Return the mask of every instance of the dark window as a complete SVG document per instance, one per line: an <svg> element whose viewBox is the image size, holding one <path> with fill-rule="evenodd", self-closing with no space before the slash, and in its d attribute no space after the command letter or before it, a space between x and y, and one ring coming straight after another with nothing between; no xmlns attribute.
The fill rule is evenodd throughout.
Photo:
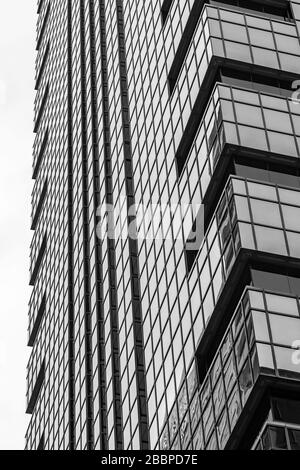
<svg viewBox="0 0 300 470"><path fill-rule="evenodd" d="M45 445L44 440L45 440L44 438L44 434L42 434L37 450L44 450Z"/></svg>
<svg viewBox="0 0 300 470"><path fill-rule="evenodd" d="M257 91L289 97L291 96L292 91L292 84L293 80L284 80L273 76L263 75L247 71L238 70L231 68L225 67L220 68L220 81L227 84L240 87L253 89Z"/></svg>
<svg viewBox="0 0 300 470"><path fill-rule="evenodd" d="M50 44L48 43L47 47L46 47L44 55L37 78L36 83L35 90L39 90L38 89L42 80L43 75L46 65L49 54L50 48Z"/></svg>
<svg viewBox="0 0 300 470"><path fill-rule="evenodd" d="M172 0L164 0L162 7L161 13L162 11L162 16L163 24L165 23L170 10L172 4Z"/></svg>
<svg viewBox="0 0 300 470"><path fill-rule="evenodd" d="M269 182L280 185L285 186L300 188L300 180L299 169L295 168L290 168L285 167L283 168L271 165L266 162L261 162L261 167L253 166L248 162L244 164L234 162L234 173L238 176L265 182Z"/></svg>
<svg viewBox="0 0 300 470"><path fill-rule="evenodd" d="M37 377L35 385L32 391L31 396L28 402L26 413L28 414L32 414L39 395L41 389L45 378L45 360L42 364L40 371Z"/></svg>
<svg viewBox="0 0 300 470"><path fill-rule="evenodd" d="M37 13L40 14L42 9L43 3L44 5L44 0L40 0L38 4L38 8Z"/></svg>
<svg viewBox="0 0 300 470"><path fill-rule="evenodd" d="M286 439L285 432L284 428L269 426L264 433L262 437L262 442L263 450L270 450L283 449L283 450L287 449L287 444Z"/></svg>
<svg viewBox="0 0 300 470"><path fill-rule="evenodd" d="M205 3L221 7L229 7L247 12L248 9L250 13L260 14L269 18L273 18L288 21L292 21L292 14L289 2L283 2L282 6L278 6L278 2L271 2L269 1L267 5L263 2L240 0L225 0L222 2L204 0L195 1L181 39L176 52L172 66L169 73L169 83L170 93L172 94L183 62L186 55L196 27ZM172 2L171 0L165 0L162 7L162 12L163 24L164 24L168 15Z"/></svg>
<svg viewBox="0 0 300 470"><path fill-rule="evenodd" d="M47 10L45 14L45 15L42 26L40 32L39 37L37 41L37 48L35 49L39 50L41 46L42 41L44 36L44 33L47 25L49 14L50 16L50 2L49 2Z"/></svg>
<svg viewBox="0 0 300 470"><path fill-rule="evenodd" d="M36 317L35 322L32 328L28 343L28 346L33 347L43 318L45 313L46 307L46 295L44 295L43 300L42 298L41 304Z"/></svg>
<svg viewBox="0 0 300 470"><path fill-rule="evenodd" d="M33 173L33 179L36 179L42 162L46 147L47 147L49 132L48 134L48 129L47 129L43 140L41 146L36 162Z"/></svg>
<svg viewBox="0 0 300 470"><path fill-rule="evenodd" d="M296 295L300 295L300 278L294 276L263 271L259 270L251 269L252 286L262 289Z"/></svg>
<svg viewBox="0 0 300 470"><path fill-rule="evenodd" d="M236 63L226 67L220 67L215 71L213 71L212 60L207 73L204 79L203 84L192 110L191 115L178 147L176 154L177 167L179 177L183 169L191 147L202 119L204 111L216 83L219 82L234 86L238 86L262 92L267 92L274 95L285 96L291 96L292 92L292 82L298 78L294 75L292 78L280 79L278 77L269 75L266 68L266 73L254 73L247 70L240 70L236 68ZM214 126L209 141L213 145L217 130ZM171 81L174 85L174 81L169 75L169 82L171 87Z"/></svg>
<svg viewBox="0 0 300 470"><path fill-rule="evenodd" d="M248 10L252 13L254 11L260 13L264 16L267 16L271 18L288 21L292 21L292 14L289 2L282 2L282 5L278 5L278 2L269 2L266 4L260 1L238 0L227 0L217 1L211 0L210 4L221 7L224 6L228 6L243 10L243 11Z"/></svg>
<svg viewBox="0 0 300 470"><path fill-rule="evenodd" d="M300 430L289 430L288 433L289 433L289 437L291 448L291 450L300 450Z"/></svg>
<svg viewBox="0 0 300 470"><path fill-rule="evenodd" d="M47 85L45 89L44 95L41 101L40 108L37 115L35 124L34 131L36 134L38 131L39 127L44 111L48 99L49 91L49 85Z"/></svg>
<svg viewBox="0 0 300 470"><path fill-rule="evenodd" d="M39 253L35 261L34 269L33 269L30 280L30 286L34 286L40 268L42 264L43 259L46 251L47 245L47 234L45 234L45 235L40 248Z"/></svg>
<svg viewBox="0 0 300 470"><path fill-rule="evenodd" d="M34 216L33 216L31 228L33 230L35 230L38 223L39 218L43 208L47 193L47 179L44 184L44 185L43 189L41 193L39 202L36 208Z"/></svg>
<svg viewBox="0 0 300 470"><path fill-rule="evenodd" d="M295 400L289 400L281 398L274 398L271 405L273 417L275 421L278 421L286 423L295 424L300 424L300 402Z"/></svg>

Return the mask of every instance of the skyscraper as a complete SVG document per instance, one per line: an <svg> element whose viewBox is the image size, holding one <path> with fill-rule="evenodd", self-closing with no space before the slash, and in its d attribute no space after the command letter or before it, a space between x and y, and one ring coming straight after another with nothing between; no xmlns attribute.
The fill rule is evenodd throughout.
<svg viewBox="0 0 300 470"><path fill-rule="evenodd" d="M32 294L29 309L29 346L33 348L28 366L27 412L31 414L26 440L28 449L179 449L300 448L300 280L300 84L300 0L225 0L221 1L185 0L40 0L38 4L34 162L33 171L31 273Z"/></svg>

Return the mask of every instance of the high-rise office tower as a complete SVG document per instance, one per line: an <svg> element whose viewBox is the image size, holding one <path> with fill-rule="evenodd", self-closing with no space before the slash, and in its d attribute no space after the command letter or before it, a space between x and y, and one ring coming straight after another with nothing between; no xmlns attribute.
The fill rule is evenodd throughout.
<svg viewBox="0 0 300 470"><path fill-rule="evenodd" d="M300 253L300 94L300 0L210 0L39 0L38 5L34 163L33 172L31 274L32 293L29 312L29 342L32 352L28 367L27 412L32 414L27 434L27 449L179 449L300 448L300 439ZM190 243L195 232L198 243Z"/></svg>

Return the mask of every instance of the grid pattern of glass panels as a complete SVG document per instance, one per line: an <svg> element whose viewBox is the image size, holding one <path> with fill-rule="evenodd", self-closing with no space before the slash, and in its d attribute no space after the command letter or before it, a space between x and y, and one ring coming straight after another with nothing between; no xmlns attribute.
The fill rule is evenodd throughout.
<svg viewBox="0 0 300 470"><path fill-rule="evenodd" d="M185 129L207 71L210 62L213 56L240 61L250 64L269 67L274 69L298 73L300 65L300 51L297 28L294 24L287 24L220 9L210 6L206 6L203 11L190 48L182 68L172 99L172 113L176 116L180 116L180 120L174 132L175 143L179 143ZM268 42L268 33L270 37Z"/></svg>
<svg viewBox="0 0 300 470"><path fill-rule="evenodd" d="M28 400L36 384L36 378L40 371L41 364L45 359L45 379L34 407L27 433L26 442L27 449L36 449L45 434L47 448L68 448L69 444L68 336L68 287L67 274L68 270L67 255L68 238L67 219L68 186L67 181L67 155L66 104L67 88L67 69L66 65L67 49L67 2L56 2L44 1L41 9L38 27L38 31L43 30L39 46L37 65L41 62L51 36L50 60L46 64L37 93L36 112L48 85L49 95L42 114L34 146L34 168L38 160L48 127L51 123L48 145L43 151L43 157L38 169L37 176L40 182L35 185L33 198L39 199L41 188L49 174L47 196L37 223L32 249L37 253L47 231L47 249L35 281L30 302L30 329L32 329L43 298L46 293L46 307L44 317L37 334L28 368ZM32 269L35 269L36 254L32 258Z"/></svg>
<svg viewBox="0 0 300 470"><path fill-rule="evenodd" d="M119 322L116 333L120 347L120 377L114 376L113 339L111 328L110 266L109 251L106 239L101 245L101 257L96 249L96 201L103 205L107 199L106 152L109 141L112 172L109 178L113 202L120 210L126 203L126 177L123 128L124 108L119 51L120 27L117 8L123 2L127 77L129 103L128 116L132 154L132 168L136 203L201 202L213 173L217 159L225 142L299 157L299 112L289 101L264 94L218 85L208 107L180 182L178 178L175 155L212 55L260 64L262 55L268 56L268 66L293 72L299 60L298 25L263 19L250 14L232 12L227 8L205 7L171 100L169 94L168 73L193 4L192 0L174 0L163 30L161 16L162 1L112 0L102 2L91 0L72 2L47 0L41 3L38 24L39 50L37 57L37 77L48 47L49 51L37 92L36 114L40 119L34 145L34 169L37 178L33 193L33 214L37 208L46 180L47 193L37 224L32 246L32 272L34 271L47 228L47 246L34 285L30 302L30 332L34 327L42 300L46 299L46 308L36 338L28 368L28 390L30 396L41 367L45 360L45 377L31 417L27 435L27 448L36 449L42 439L46 449L116 448L116 427L121 428L124 449L138 449L141 443L140 439L132 293L131 289L129 240L117 239L115 246L117 292L115 296ZM278 199L270 199L266 184L263 197L249 195L253 182L234 179L227 187L190 274L186 270L184 243L171 234L170 240L139 240L140 293L142 305L150 447L197 448L203 446L212 448L226 441L228 430L236 418L236 395L242 404L242 387L247 386L239 381L244 369L235 369L233 405L223 403L224 415L212 407L212 413L200 408L194 357L199 339L213 311L225 281L241 246L298 257L298 227L292 225L300 204L283 188L272 188ZM255 204L271 204L274 221L279 213L284 242L277 251L264 243L266 230L279 230L270 216L267 224L255 219ZM114 385L120 380L122 420L115 421ZM74 319L74 357L70 358L70 289L73 295ZM106 34L107 86L102 83L102 32ZM72 90L71 111L68 107L68 54L72 57ZM254 350L249 336L247 363L254 383ZM260 346L277 353L272 341L265 340ZM295 18L300 18L300 1L292 3ZM240 210L239 201L246 199L248 210ZM99 377L99 356L106 373ZM72 164L69 168L70 135L72 140ZM109 123L109 129L103 128L103 111ZM70 226L73 242L71 258L69 248ZM70 361L74 364L74 376L69 377ZM71 32L72 42L68 52L68 36ZM70 224L70 204L74 225ZM68 21L68 2L72 13ZM100 399L102 393L105 397L104 405ZM70 189L70 169L73 183ZM70 270L74 276L70 285ZM103 332L103 344L98 341ZM68 118L72 114L70 130Z"/></svg>
<svg viewBox="0 0 300 470"><path fill-rule="evenodd" d="M257 443L253 447L254 450L300 450L300 428L296 426L282 425L275 423L270 423L266 425L264 430Z"/></svg>
<svg viewBox="0 0 300 470"><path fill-rule="evenodd" d="M137 449L140 445L137 394L137 377L135 365L135 358L133 328L133 309L130 276L130 257L128 240L117 239L115 247L116 253L117 299L118 318L119 322L120 354L121 386L122 418L122 427L125 449ZM126 180L125 169L122 115L121 87L118 51L119 44L117 20L116 2L112 0L105 2L105 10L107 41L107 59L109 88L108 90L111 137L112 173L114 206L120 210L124 208L126 201ZM113 409L111 408L108 418L109 427L108 431L109 441L109 448L114 448L114 437L112 432L114 425ZM124 5L124 9L129 6Z"/></svg>
<svg viewBox="0 0 300 470"><path fill-rule="evenodd" d="M191 149L179 183L181 199L201 203L214 172L225 144L231 144L267 152L271 152L296 158L300 157L300 110L298 105L292 100L263 93L218 84L207 107Z"/></svg>
<svg viewBox="0 0 300 470"><path fill-rule="evenodd" d="M259 374L263 373L272 374L283 377L299 378L300 371L299 366L294 364L292 360L293 353L292 344L300 336L300 313L299 298L280 295L269 292L261 292L257 290L247 289L240 302L207 375L198 392L193 381L189 381L189 387L185 394L180 396L179 407L181 411L178 417L172 414L169 421L169 435L167 425L161 440L162 448L176 450L189 448L214 450L224 448L251 393ZM188 407L187 395L192 405Z"/></svg>
<svg viewBox="0 0 300 470"><path fill-rule="evenodd" d="M195 2L194 0L184 0L180 2L178 1L173 1L164 27L164 39L166 51L167 62L167 69L170 70L175 55L181 40L184 31L190 16L191 10Z"/></svg>
<svg viewBox="0 0 300 470"><path fill-rule="evenodd" d="M243 247L298 258L300 257L300 194L298 190L276 187L271 185L261 184L249 181L243 181L233 180L233 186L235 194L241 194L235 197L235 202L239 224L239 230L241 238L241 243Z"/></svg>
<svg viewBox="0 0 300 470"><path fill-rule="evenodd" d="M273 201L276 194L280 194L286 200L293 201L295 205L299 197L299 191L231 177L217 209L215 215L207 232L190 275L189 284L191 294L190 301L192 313L192 328L195 344L197 345L203 331L213 312L228 276L234 264L237 254L241 248L253 249L266 252L292 256L292 239L296 234L287 234L287 239L290 243L287 248L273 242L274 237L262 231L268 227L261 227L261 234L254 244L254 234L251 239L252 245L249 241L249 230L256 231L256 225L253 225L253 218L250 219L248 203L246 209L242 203L240 194L244 195L244 203L249 199L249 205L258 203L260 194L273 194ZM170 415L175 422L180 421L180 412L175 408ZM248 218L248 232L238 220ZM179 397L183 394L188 382L184 382ZM280 210L280 199L276 199L276 210ZM261 218L269 211L265 209L260 213ZM289 208L284 208L285 213L290 217ZM263 224L268 224L266 216ZM190 325L186 325L187 335ZM266 240L263 246L261 240ZM276 225L279 231L280 225ZM180 397L176 400L180 403ZM243 190L239 189L240 185Z"/></svg>

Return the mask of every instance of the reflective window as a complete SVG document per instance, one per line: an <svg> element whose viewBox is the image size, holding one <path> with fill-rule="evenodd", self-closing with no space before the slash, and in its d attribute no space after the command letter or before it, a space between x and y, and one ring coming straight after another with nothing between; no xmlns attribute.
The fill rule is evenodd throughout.
<svg viewBox="0 0 300 470"><path fill-rule="evenodd" d="M287 255L286 241L285 240L284 234L282 231L265 227L255 226L255 234L257 242L257 246L259 250L264 251L281 254L282 255Z"/></svg>
<svg viewBox="0 0 300 470"><path fill-rule="evenodd" d="M292 276L251 269L251 273L252 281L254 286L265 290L283 292L289 293L297 295L300 293L300 279Z"/></svg>
<svg viewBox="0 0 300 470"><path fill-rule="evenodd" d="M229 8L233 8L240 9L246 12L252 12L256 14L260 14L264 15L268 17L289 21L291 20L292 16L290 8L288 4L280 6L271 5L263 3L258 2L254 2L247 0L222 0L220 1L210 0L210 4L221 7L225 6Z"/></svg>
<svg viewBox="0 0 300 470"><path fill-rule="evenodd" d="M277 227L281 225L281 217L279 209L279 205L274 203L259 200L251 199L250 203L253 217L253 222L255 223Z"/></svg>
<svg viewBox="0 0 300 470"><path fill-rule="evenodd" d="M271 406L274 420L278 421L282 421L288 423L300 424L300 402L295 400L291 400L278 398L274 398L272 401Z"/></svg>
<svg viewBox="0 0 300 470"><path fill-rule="evenodd" d="M274 342L275 343L291 347L296 338L300 338L300 319L296 319L292 318L284 317L277 315L270 315L269 317L271 328L272 337Z"/></svg>

